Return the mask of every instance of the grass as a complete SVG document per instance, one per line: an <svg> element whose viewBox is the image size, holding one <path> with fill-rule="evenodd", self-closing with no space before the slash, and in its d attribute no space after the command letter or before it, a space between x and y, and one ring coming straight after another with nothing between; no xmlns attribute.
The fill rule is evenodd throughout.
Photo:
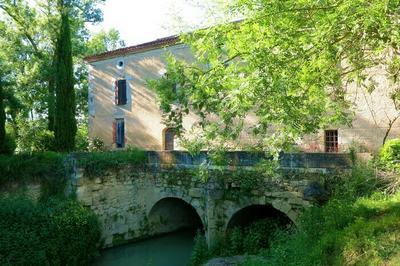
<svg viewBox="0 0 400 266"><path fill-rule="evenodd" d="M393 194L385 193L378 179L371 175L371 171L366 166L354 167L350 178L344 177L338 182L333 190L333 198L323 206L312 207L303 214L298 228L293 232L280 231L273 237L271 248L260 251L259 256L268 262L268 265L308 265L400 265L400 191ZM249 258L243 265L250 266L265 265L265 261Z"/></svg>

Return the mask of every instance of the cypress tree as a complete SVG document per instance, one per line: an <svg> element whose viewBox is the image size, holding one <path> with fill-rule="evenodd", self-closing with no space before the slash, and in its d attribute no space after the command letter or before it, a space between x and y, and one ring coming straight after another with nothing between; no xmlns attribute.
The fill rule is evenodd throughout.
<svg viewBox="0 0 400 266"><path fill-rule="evenodd" d="M69 7L65 5L61 2L60 10L61 12L61 25L57 41L56 52L55 82L56 88L55 129L55 143L57 151L70 151L74 149L75 143L75 137L77 129L75 115L76 108L75 103L75 97L74 84L71 39L71 34L69 16Z"/></svg>
<svg viewBox="0 0 400 266"><path fill-rule="evenodd" d="M3 85L0 76L0 154L2 154L7 153L6 136L5 126L6 118L5 111L4 100L5 96L3 92Z"/></svg>

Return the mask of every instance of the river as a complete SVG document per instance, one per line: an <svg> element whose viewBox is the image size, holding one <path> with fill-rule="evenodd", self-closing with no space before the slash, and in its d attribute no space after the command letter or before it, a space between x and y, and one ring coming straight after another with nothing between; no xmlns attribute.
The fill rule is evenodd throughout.
<svg viewBox="0 0 400 266"><path fill-rule="evenodd" d="M195 232L189 231L180 231L165 235L148 239L117 247L108 249L102 251L100 256L93 265L97 266L187 266L193 248Z"/></svg>

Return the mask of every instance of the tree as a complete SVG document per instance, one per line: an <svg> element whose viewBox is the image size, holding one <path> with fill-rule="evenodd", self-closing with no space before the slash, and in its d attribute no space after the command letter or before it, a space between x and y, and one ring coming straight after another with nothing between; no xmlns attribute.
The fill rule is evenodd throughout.
<svg viewBox="0 0 400 266"><path fill-rule="evenodd" d="M72 58L71 35L69 17L70 7L68 3L64 3L60 0L61 26L59 36L57 40L55 68L56 101L55 126L55 141L56 149L60 151L70 151L74 149L75 143L75 136L77 128L75 116L75 98L74 83Z"/></svg>
<svg viewBox="0 0 400 266"><path fill-rule="evenodd" d="M3 84L3 72L2 74L0 69L0 154L5 153L6 149L6 132L5 128L6 116L5 112L4 101Z"/></svg>
<svg viewBox="0 0 400 266"><path fill-rule="evenodd" d="M45 0L39 0L34 2L25 0L0 0L0 24L4 25L1 37L5 47L15 47L15 56L7 57L7 61L11 64L12 75L15 79L15 96L24 103L23 108L16 118L9 119L16 131L20 128L26 129L31 125L40 124L41 129L44 124L44 120L47 119L48 129L55 131L56 101L56 82L55 78L56 68L56 57L57 45L61 30L61 11L59 4L64 3L69 5L69 19L71 38L71 46L73 67L74 88L76 95L76 106L77 122L83 125L86 124L87 110L87 91L88 87L87 76L87 68L82 59L93 52L90 39L92 37L86 27L86 23L99 23L102 19L102 14L98 6L105 0L73 0L69 1ZM99 51L123 44L119 38L118 32L114 30L103 34L103 39L108 41L109 47L98 47ZM47 131L40 135L49 135ZM24 147L28 145L20 145Z"/></svg>
<svg viewBox="0 0 400 266"><path fill-rule="evenodd" d="M312 133L328 124L343 123L349 122L347 110L349 106L345 99L346 85L350 81L362 82L365 78L367 69L381 63L384 58L386 64L394 66L400 55L399 11L400 0L332 0L326 1L304 0L287 1L275 0L239 0L233 2L228 11L231 16L244 17L240 22L226 23L184 35L181 40L190 46L193 52L195 61L186 62L169 54L167 72L160 80L149 83L158 92L162 108L168 115L167 122L175 125L178 131L182 131L182 118L191 111L200 117L200 122L194 127L202 129L196 140L200 140L208 147L227 147L244 132L257 136L257 141L252 147L274 151L287 147L305 134ZM246 118L251 114L257 118L250 124ZM180 89L175 93L170 89L175 83Z"/></svg>
<svg viewBox="0 0 400 266"><path fill-rule="evenodd" d="M110 29L108 32L103 30L94 35L93 36L87 43L87 54L91 55L96 54L102 53L108 51L115 50L120 48L125 47L125 41L121 40L119 32L115 29Z"/></svg>

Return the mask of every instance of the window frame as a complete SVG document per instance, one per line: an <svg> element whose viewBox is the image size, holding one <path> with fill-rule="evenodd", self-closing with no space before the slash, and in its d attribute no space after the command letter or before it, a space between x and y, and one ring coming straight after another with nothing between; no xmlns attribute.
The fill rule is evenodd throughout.
<svg viewBox="0 0 400 266"><path fill-rule="evenodd" d="M171 151L175 150L175 137L176 135L175 128L165 128L163 131L163 150L166 151ZM167 137L169 134L171 134L169 140L170 141L169 143Z"/></svg>
<svg viewBox="0 0 400 266"><path fill-rule="evenodd" d="M126 133L125 126L125 119L123 118L117 118L114 120L113 127L113 141L117 149L118 148L124 148L126 143L125 138ZM118 126L122 123L122 133L118 133L120 129L121 131L121 127ZM121 137L121 140L118 138ZM122 134L122 137L121 135Z"/></svg>
<svg viewBox="0 0 400 266"><path fill-rule="evenodd" d="M115 100L115 105L120 106L126 105L128 102L128 87L127 80L125 79L119 79L115 80L115 93L114 98L115 96L114 102ZM124 90L124 94L122 93ZM122 96L124 95L125 97ZM123 85L124 83L124 87Z"/></svg>
<svg viewBox="0 0 400 266"><path fill-rule="evenodd" d="M328 153L338 153L339 151L339 140L338 142L339 137L338 130L336 129L331 129L329 130L325 130L324 133L324 142L325 152Z"/></svg>

